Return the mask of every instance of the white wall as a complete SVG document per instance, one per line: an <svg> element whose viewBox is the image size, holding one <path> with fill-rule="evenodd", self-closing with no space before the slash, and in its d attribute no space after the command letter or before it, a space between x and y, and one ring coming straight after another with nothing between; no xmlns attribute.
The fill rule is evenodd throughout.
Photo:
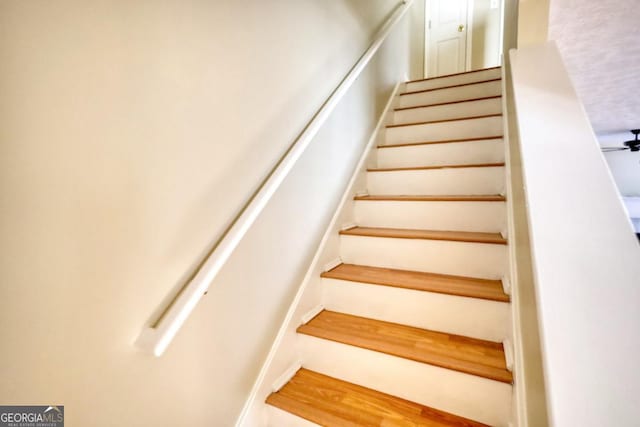
<svg viewBox="0 0 640 427"><path fill-rule="evenodd" d="M554 42L521 48L511 54L515 103L517 113L536 291L550 424L556 426L635 426L640 415L637 397L640 393L640 371L636 368L640 357L640 319L638 278L640 274L640 247L631 227L582 105L574 89Z"/></svg>
<svg viewBox="0 0 640 427"><path fill-rule="evenodd" d="M113 419L97 417L96 408L117 408L119 424L133 426L162 425L230 425L238 414L353 167L394 84L409 73L409 23L403 21L333 115L236 252L165 355L158 359L135 352L132 343L142 328L181 285L259 182L368 45L372 35L398 2L389 0L282 0L277 2L192 0L36 1L7 0L0 3L0 216L0 336L4 350L0 356L0 400L3 404L64 403L68 426L113 426Z"/></svg>

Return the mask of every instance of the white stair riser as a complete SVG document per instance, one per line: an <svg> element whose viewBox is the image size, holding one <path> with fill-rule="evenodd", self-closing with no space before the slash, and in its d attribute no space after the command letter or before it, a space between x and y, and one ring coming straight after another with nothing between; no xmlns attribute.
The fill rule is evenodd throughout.
<svg viewBox="0 0 640 427"><path fill-rule="evenodd" d="M356 223L361 226L417 229L491 232L500 232L506 229L506 204L502 202L467 202L423 201L356 201L354 211Z"/></svg>
<svg viewBox="0 0 640 427"><path fill-rule="evenodd" d="M387 145L428 141L435 141L457 139L478 138L503 135L502 116L493 116L473 119L461 120L394 127L390 127L386 129L385 143Z"/></svg>
<svg viewBox="0 0 640 427"><path fill-rule="evenodd" d="M298 335L304 367L340 379L435 408L496 426L506 426L511 412L510 404L512 391L510 385L487 379L356 347L300 334Z"/></svg>
<svg viewBox="0 0 640 427"><path fill-rule="evenodd" d="M285 411L267 404L266 407L268 422L267 427L321 427L320 425L304 419Z"/></svg>
<svg viewBox="0 0 640 427"><path fill-rule="evenodd" d="M492 81L464 86L460 86L424 92L413 93L399 96L399 102L397 108L401 108L434 104L483 97L501 95L501 80Z"/></svg>
<svg viewBox="0 0 640 427"><path fill-rule="evenodd" d="M393 119L393 124L413 123L426 121L451 119L490 114L498 114L502 112L502 102L500 98L487 99L428 107L407 109L408 110L398 110L394 112Z"/></svg>
<svg viewBox="0 0 640 427"><path fill-rule="evenodd" d="M367 183L369 194L382 195L466 195L501 194L504 190L504 167L467 167L463 168L451 168L420 170L373 172L367 172Z"/></svg>
<svg viewBox="0 0 640 427"><path fill-rule="evenodd" d="M324 306L328 310L411 326L502 343L509 335L508 326L510 322L510 308L508 303L393 287L331 279L323 279Z"/></svg>
<svg viewBox="0 0 640 427"><path fill-rule="evenodd" d="M345 263L446 274L491 279L500 279L505 275L507 258L506 245L447 241L441 240L389 238L341 235L340 244L341 258Z"/></svg>
<svg viewBox="0 0 640 427"><path fill-rule="evenodd" d="M381 148L377 149L378 168L406 167L437 166L451 164L472 164L505 162L503 139L492 139L464 142L444 143L408 146Z"/></svg>
<svg viewBox="0 0 640 427"><path fill-rule="evenodd" d="M432 89L447 86L470 83L498 78L501 78L501 68L484 70L471 73L467 73L420 81L407 83L405 91L415 91Z"/></svg>

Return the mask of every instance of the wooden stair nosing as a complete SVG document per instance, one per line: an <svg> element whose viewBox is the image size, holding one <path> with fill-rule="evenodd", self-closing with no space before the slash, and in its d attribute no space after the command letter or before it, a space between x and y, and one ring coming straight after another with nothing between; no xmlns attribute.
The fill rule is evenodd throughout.
<svg viewBox="0 0 640 427"><path fill-rule="evenodd" d="M405 92L399 94L399 96L412 95L422 93L430 92L440 90L453 88L473 85L493 82L502 80L500 78L495 78L473 82L453 85L446 86L435 88L415 91Z"/></svg>
<svg viewBox="0 0 640 427"><path fill-rule="evenodd" d="M467 74L474 73L496 69L501 68L501 66L494 66L496 67L491 67L474 70L457 73L450 74L433 77L413 80L408 81L404 82L408 84L410 83L414 83L418 82L434 80L442 78L450 77Z"/></svg>
<svg viewBox="0 0 640 427"><path fill-rule="evenodd" d="M376 147L380 149L389 148L396 148L412 146L428 145L433 144L455 143L468 142L483 141L497 139L503 139L503 135L495 135L497 136L492 136L469 138L463 138L444 140L425 141L405 143L383 145L379 145Z"/></svg>
<svg viewBox="0 0 640 427"><path fill-rule="evenodd" d="M416 229L385 228L381 227L366 227L356 226L345 230L341 230L338 234L348 236L390 238L432 240L473 243L506 245L508 241L498 233L455 231L426 230Z"/></svg>
<svg viewBox="0 0 640 427"><path fill-rule="evenodd" d="M486 118L497 117L501 117L504 115L501 113L496 113L492 114L488 114L475 116L471 116L449 119L445 119L435 120L420 122L416 122L399 124L389 125L386 126L387 129L391 128L395 128L402 127L423 125L430 124L452 122L457 121L474 120Z"/></svg>
<svg viewBox="0 0 640 427"><path fill-rule="evenodd" d="M494 342L424 329L347 314L324 310L310 322L296 328L298 333L378 352L410 360L510 384L513 380L512 373L506 369L506 360L502 344Z"/></svg>
<svg viewBox="0 0 640 427"><path fill-rule="evenodd" d="M354 196L354 200L359 201L408 201L431 202L505 202L507 198L503 195L496 194L494 195L366 195Z"/></svg>
<svg viewBox="0 0 640 427"><path fill-rule="evenodd" d="M475 98L471 98L462 100L442 102L438 103L430 104L415 106L408 107L394 108L394 112L399 111L422 108L426 108L446 105L462 103L478 101L493 99L500 98L503 96L501 95L496 95L492 96L488 96Z"/></svg>
<svg viewBox="0 0 640 427"><path fill-rule="evenodd" d="M382 425L397 425L399 421L404 425L431 427L488 427L481 423L394 396L302 368L278 391L270 394L266 399L266 403L314 423L329 427L378 427Z"/></svg>
<svg viewBox="0 0 640 427"><path fill-rule="evenodd" d="M423 272L350 264L343 263L326 272L321 273L321 278L340 280L374 285L385 286L464 297L481 299L506 303L510 302L510 296L504 292L501 281L494 280Z"/></svg>
<svg viewBox="0 0 640 427"><path fill-rule="evenodd" d="M477 168L496 167L502 167L506 166L504 162L497 162L495 163L464 164L441 165L427 166L406 167L384 168L368 168L366 172L388 172L401 171L422 170L445 169Z"/></svg>

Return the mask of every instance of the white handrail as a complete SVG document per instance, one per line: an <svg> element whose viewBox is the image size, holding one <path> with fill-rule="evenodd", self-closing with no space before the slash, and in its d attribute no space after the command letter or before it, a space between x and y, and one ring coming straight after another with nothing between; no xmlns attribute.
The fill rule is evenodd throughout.
<svg viewBox="0 0 640 427"><path fill-rule="evenodd" d="M144 350L152 352L155 356L161 356L191 313L214 279L258 216L284 180L334 109L358 77L397 23L412 5L413 0L403 0L377 33L373 42L325 102L303 131L290 147L234 221L232 225L216 244L207 258L193 277L176 297L156 324L144 329L136 341L136 346Z"/></svg>

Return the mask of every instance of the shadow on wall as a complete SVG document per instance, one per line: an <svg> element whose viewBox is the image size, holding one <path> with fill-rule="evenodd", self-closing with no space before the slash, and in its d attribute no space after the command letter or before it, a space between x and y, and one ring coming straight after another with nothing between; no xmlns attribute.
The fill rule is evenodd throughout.
<svg viewBox="0 0 640 427"><path fill-rule="evenodd" d="M500 64L500 7L491 7L491 0L474 0L473 5L472 49L472 60L471 68L476 69L492 67Z"/></svg>

